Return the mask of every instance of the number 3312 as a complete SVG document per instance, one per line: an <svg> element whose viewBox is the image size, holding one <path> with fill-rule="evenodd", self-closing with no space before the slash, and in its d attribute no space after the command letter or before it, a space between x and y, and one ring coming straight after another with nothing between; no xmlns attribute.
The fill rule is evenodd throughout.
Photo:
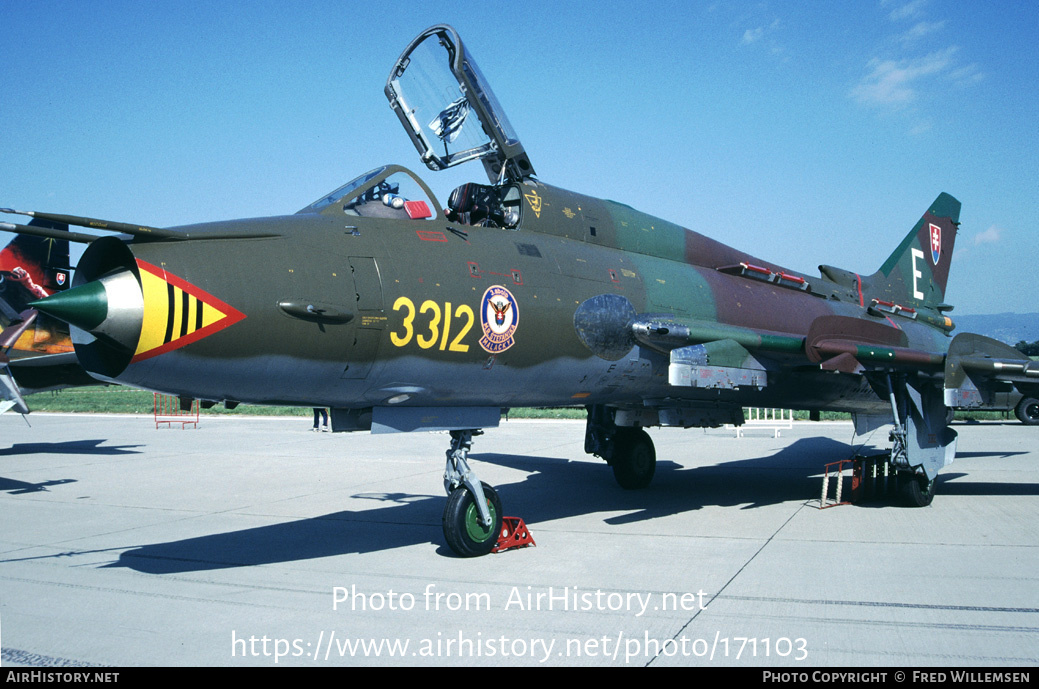
<svg viewBox="0 0 1039 689"><path fill-rule="evenodd" d="M465 319L452 339L451 332L453 323L452 314L452 304L448 302L444 303L443 308L436 302L427 299L416 309L414 302L409 297L401 296L394 302L393 311L404 311L401 332L390 332L390 339L394 346L403 347L409 344L413 338L422 349L429 349L439 344L438 349L442 351L468 352L470 345L461 343L475 323L475 315L471 307L465 304L458 305L453 312L454 320ZM415 326L416 314L422 315L432 313L430 320L424 327L423 331L416 333Z"/></svg>

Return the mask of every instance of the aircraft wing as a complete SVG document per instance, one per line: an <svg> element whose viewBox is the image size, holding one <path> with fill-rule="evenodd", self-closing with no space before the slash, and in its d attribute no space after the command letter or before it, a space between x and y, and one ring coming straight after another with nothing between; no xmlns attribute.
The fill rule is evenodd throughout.
<svg viewBox="0 0 1039 689"><path fill-rule="evenodd" d="M1016 349L999 341L972 333L962 333L954 338L950 346L945 366L946 406L964 408L982 407L992 403L992 396L1000 384L1013 384L1020 392L1034 395L1039 394L1039 361L1034 361Z"/></svg>
<svg viewBox="0 0 1039 689"><path fill-rule="evenodd" d="M815 364L824 370L858 373L875 368L909 367L931 369L939 373L945 361L944 354L911 348L903 330L857 318L838 316L822 316L813 321L806 334L776 332L666 314L637 314L628 300L620 295L601 295L583 303L575 314L575 327L580 338L589 349L604 359L618 361L637 343L670 356L669 377L671 385L702 387L766 387L765 373L770 361L784 361L792 365Z"/></svg>
<svg viewBox="0 0 1039 689"><path fill-rule="evenodd" d="M1009 345L974 333L962 333L954 337L947 354L908 347L903 331L860 319L829 316L817 318L805 336L739 327L660 314L636 316L628 322L630 340L670 355L669 379L672 385L723 387L766 386L766 360L803 357L823 370L856 373L902 367L927 370L944 374L945 402L947 407L968 408L991 406L993 394L1012 385L1028 396L1039 396L1039 364Z"/></svg>

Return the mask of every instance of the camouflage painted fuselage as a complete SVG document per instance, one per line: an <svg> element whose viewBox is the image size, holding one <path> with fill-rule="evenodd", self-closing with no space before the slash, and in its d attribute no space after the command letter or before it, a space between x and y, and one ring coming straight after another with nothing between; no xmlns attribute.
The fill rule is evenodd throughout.
<svg viewBox="0 0 1039 689"><path fill-rule="evenodd" d="M145 309L166 315L151 325L156 346L129 356L76 344L83 365L99 375L136 386L205 399L355 409L393 405L427 407L580 406L598 404L632 408L703 403L877 412L887 405L853 369L819 366L830 354L813 353L806 339L828 317L863 320L875 328L901 331L878 342L876 351L856 355L882 357L887 346L935 354L931 366L948 347L947 320L918 299L913 319L869 309L872 299L884 300L907 268L893 263L880 281L829 268L829 279L795 273L740 252L704 236L627 207L527 181L519 186L521 219L515 229L464 226L446 221L439 207L428 220L345 216L334 204L321 212L180 228L198 241L97 241L86 251L77 285L120 265L162 277L160 298L145 291ZM676 386L668 383L669 348L631 339L619 358L596 355L575 327L575 314L585 302L601 295L623 297L638 315L689 325L696 331L681 344L735 339L756 355L767 376L767 385L735 387ZM202 238L216 232L224 239Z"/></svg>

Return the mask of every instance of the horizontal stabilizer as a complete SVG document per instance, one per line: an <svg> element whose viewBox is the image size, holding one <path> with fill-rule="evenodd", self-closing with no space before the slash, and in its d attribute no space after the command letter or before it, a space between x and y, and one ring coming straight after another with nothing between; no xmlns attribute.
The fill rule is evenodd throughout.
<svg viewBox="0 0 1039 689"><path fill-rule="evenodd" d="M967 408L980 407L991 403L995 384L1001 382L1011 382L1021 391L1039 391L1039 361L1034 361L1013 347L988 337L972 333L960 333L951 342L945 366L945 402L948 407Z"/></svg>
<svg viewBox="0 0 1039 689"><path fill-rule="evenodd" d="M30 411L25 401L22 396L17 384L10 372L10 367L5 364L0 366L0 406L4 412L12 408L17 412L21 414L26 414Z"/></svg>

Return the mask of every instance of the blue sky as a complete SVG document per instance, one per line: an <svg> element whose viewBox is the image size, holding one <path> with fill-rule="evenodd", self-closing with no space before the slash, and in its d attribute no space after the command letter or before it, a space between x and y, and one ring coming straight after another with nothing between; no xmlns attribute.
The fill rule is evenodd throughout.
<svg viewBox="0 0 1039 689"><path fill-rule="evenodd" d="M1035 267L1039 254L1039 50L1039 3L896 0L853 2L441 2L140 2L1 0L0 206L86 215L159 226L290 213L367 169L395 161L420 173L442 200L461 181L485 179L478 164L439 174L425 169L382 94L393 60L413 36L434 23L454 24L486 74L543 182L626 203L793 269L814 273L820 262L872 274L940 191L951 193L964 204L947 298L959 313L1035 312Z"/></svg>

